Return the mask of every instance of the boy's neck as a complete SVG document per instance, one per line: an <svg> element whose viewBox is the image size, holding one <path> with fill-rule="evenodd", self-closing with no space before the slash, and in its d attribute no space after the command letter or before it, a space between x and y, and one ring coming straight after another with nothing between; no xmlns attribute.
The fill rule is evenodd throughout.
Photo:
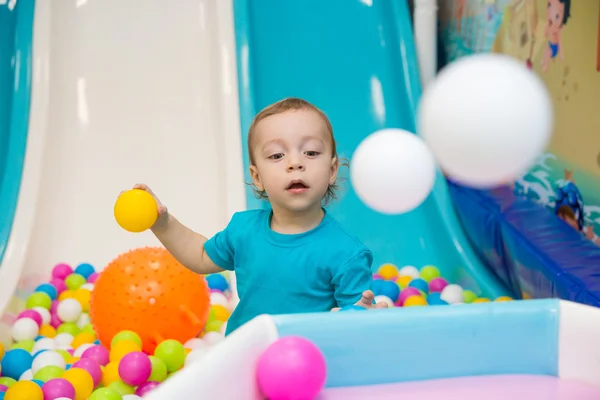
<svg viewBox="0 0 600 400"><path fill-rule="evenodd" d="M319 206L308 210L300 211L296 211L284 210L274 207L270 224L272 230L279 233L286 234L297 234L306 232L313 229L319 225L323 219L324 215L323 209Z"/></svg>

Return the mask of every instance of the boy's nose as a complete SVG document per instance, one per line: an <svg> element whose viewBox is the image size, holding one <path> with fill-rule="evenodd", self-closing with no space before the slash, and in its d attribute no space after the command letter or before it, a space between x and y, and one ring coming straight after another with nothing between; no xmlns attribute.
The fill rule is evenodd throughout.
<svg viewBox="0 0 600 400"><path fill-rule="evenodd" d="M289 171L300 170L304 170L304 164L299 160L290 160L290 162L288 165L288 169Z"/></svg>

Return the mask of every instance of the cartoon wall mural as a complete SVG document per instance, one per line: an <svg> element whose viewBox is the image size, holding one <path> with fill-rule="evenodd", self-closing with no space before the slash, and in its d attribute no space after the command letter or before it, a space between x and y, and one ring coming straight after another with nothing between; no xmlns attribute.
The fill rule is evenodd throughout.
<svg viewBox="0 0 600 400"><path fill-rule="evenodd" d="M516 194L525 196L541 204L583 235L600 246L600 223L600 114L598 107L600 100L600 0L467 0L463 1L441 0L439 4L440 38L448 62L466 55L484 52L496 52L510 55L521 61L544 81L552 98L555 112L555 130L549 147L529 172L512 184ZM461 20L455 20L460 10Z"/></svg>

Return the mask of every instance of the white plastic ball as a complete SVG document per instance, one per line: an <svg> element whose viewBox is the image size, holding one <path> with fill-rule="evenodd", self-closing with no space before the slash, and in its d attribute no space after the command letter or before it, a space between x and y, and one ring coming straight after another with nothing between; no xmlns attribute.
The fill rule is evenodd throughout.
<svg viewBox="0 0 600 400"><path fill-rule="evenodd" d="M389 309L394 307L394 303L389 297L382 295L377 295L379 296L375 296L374 301L375 299L375 303L380 303L382 302L387 304Z"/></svg>
<svg viewBox="0 0 600 400"><path fill-rule="evenodd" d="M19 381L29 381L33 379L33 375L32 369L27 369L27 370L23 372L19 378Z"/></svg>
<svg viewBox="0 0 600 400"><path fill-rule="evenodd" d="M197 348L193 350L186 356L184 364L186 366L188 366L203 359L210 350L209 346L203 348Z"/></svg>
<svg viewBox="0 0 600 400"><path fill-rule="evenodd" d="M214 292L210 294L210 304L213 305L221 305L225 307L227 307L229 301L225 295L219 292Z"/></svg>
<svg viewBox="0 0 600 400"><path fill-rule="evenodd" d="M456 284L450 284L445 286L440 295L440 298L445 301L449 304L456 304L463 303L464 299L463 290L461 286Z"/></svg>
<svg viewBox="0 0 600 400"><path fill-rule="evenodd" d="M217 332L214 332L210 331L212 332L206 332L202 337L203 341L209 346L213 346L219 343L224 339L223 335Z"/></svg>
<svg viewBox="0 0 600 400"><path fill-rule="evenodd" d="M202 339L198 338L192 338L190 339L184 343L184 348L187 348L193 350L199 348L203 348L207 347L207 345Z"/></svg>
<svg viewBox="0 0 600 400"><path fill-rule="evenodd" d="M477 188L488 188L502 185L521 177L544 151L549 142L553 126L553 114L551 101L543 82L520 61L506 55L491 53L464 57L446 66L424 92L418 110L418 131L428 145L447 176L458 183Z"/></svg>
<svg viewBox="0 0 600 400"><path fill-rule="evenodd" d="M73 355L75 357L81 357L84 352L88 349L95 346L94 344L90 343L86 343L81 345L74 350Z"/></svg>
<svg viewBox="0 0 600 400"><path fill-rule="evenodd" d="M69 323L70 322L76 322L82 314L82 307L80 302L75 299L69 298L61 301L58 305L57 310L57 314L61 321Z"/></svg>
<svg viewBox="0 0 600 400"><path fill-rule="evenodd" d="M59 346L68 346L73 342L74 338L74 336L69 333L65 332L56 335L54 339L58 347Z"/></svg>
<svg viewBox="0 0 600 400"><path fill-rule="evenodd" d="M52 350L56 349L56 343L54 339L50 338L41 338L35 342L33 348L31 352L31 354L35 355L38 352L42 350Z"/></svg>
<svg viewBox="0 0 600 400"><path fill-rule="evenodd" d="M40 315L41 315L43 324L50 324L51 320L51 315L49 310L45 308L41 307L33 307L33 310L37 311Z"/></svg>
<svg viewBox="0 0 600 400"><path fill-rule="evenodd" d="M75 324L81 329L84 329L82 328L91 322L91 320L89 314L85 313L82 313Z"/></svg>
<svg viewBox="0 0 600 400"><path fill-rule="evenodd" d="M93 291L94 287L94 284L92 283L86 283L79 287L81 288L78 289L85 289L91 291L89 292Z"/></svg>
<svg viewBox="0 0 600 400"><path fill-rule="evenodd" d="M409 265L408 265L401 268L398 273L398 276L408 276L414 279L420 277L420 273L418 269L416 267Z"/></svg>
<svg viewBox="0 0 600 400"><path fill-rule="evenodd" d="M34 340L38 336L39 332L39 327L36 321L30 318L21 318L16 320L12 327L12 338L17 342L27 340Z"/></svg>
<svg viewBox="0 0 600 400"><path fill-rule="evenodd" d="M31 369L34 374L38 372L41 368L48 366L57 366L63 369L67 368L66 367L66 361L62 355L55 351L49 350L41 353L34 358Z"/></svg>
<svg viewBox="0 0 600 400"><path fill-rule="evenodd" d="M399 129L383 129L370 135L359 144L354 153L350 165L350 176L353 188L359 198L369 207L381 213L388 214L398 214L408 212L420 205L427 197L431 191L435 180L436 170L435 162L432 154L423 141L417 136L412 133Z"/></svg>

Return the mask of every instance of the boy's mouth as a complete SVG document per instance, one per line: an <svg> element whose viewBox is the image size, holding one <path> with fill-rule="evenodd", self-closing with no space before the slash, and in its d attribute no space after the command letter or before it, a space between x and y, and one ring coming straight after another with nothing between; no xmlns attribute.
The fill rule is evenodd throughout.
<svg viewBox="0 0 600 400"><path fill-rule="evenodd" d="M303 191L309 188L302 180L294 180L287 186L286 190L294 192L298 192Z"/></svg>

